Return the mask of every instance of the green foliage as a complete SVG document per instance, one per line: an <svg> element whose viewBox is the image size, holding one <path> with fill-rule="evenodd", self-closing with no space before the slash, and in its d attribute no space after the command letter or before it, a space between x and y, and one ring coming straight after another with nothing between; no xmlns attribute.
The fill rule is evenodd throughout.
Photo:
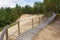
<svg viewBox="0 0 60 40"><path fill-rule="evenodd" d="M8 8L10 7L6 8L0 8L0 27L3 27L12 23L18 19L22 14L37 14L44 13L45 14L50 12L53 11L57 13L60 13L60 0L44 0L44 2L36 2L34 3L34 7L32 7L28 5L27 5L24 7L18 6L17 3L15 8Z"/></svg>
<svg viewBox="0 0 60 40"><path fill-rule="evenodd" d="M25 14L28 14L26 13L31 14L32 14L34 10L33 8L28 5L27 4L24 8L25 10Z"/></svg>
<svg viewBox="0 0 60 40"><path fill-rule="evenodd" d="M34 13L43 13L43 3L39 2L35 2L34 5Z"/></svg>
<svg viewBox="0 0 60 40"><path fill-rule="evenodd" d="M46 9L47 13L52 11L56 13L59 13L60 9L60 0L44 0L44 2Z"/></svg>
<svg viewBox="0 0 60 40"><path fill-rule="evenodd" d="M2 7L0 10L0 27L3 27L12 23L17 20L20 16L22 14L19 13L20 11L17 5L16 6L15 8L8 8L10 7L3 9Z"/></svg>

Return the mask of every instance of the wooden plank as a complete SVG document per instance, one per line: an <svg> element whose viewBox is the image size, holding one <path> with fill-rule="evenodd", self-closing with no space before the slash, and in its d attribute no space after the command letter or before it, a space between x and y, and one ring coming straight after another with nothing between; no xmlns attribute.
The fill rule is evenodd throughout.
<svg viewBox="0 0 60 40"><path fill-rule="evenodd" d="M40 26L40 21L41 21L39 16L39 24Z"/></svg>
<svg viewBox="0 0 60 40"><path fill-rule="evenodd" d="M33 27L33 17L32 19L32 29Z"/></svg>
<svg viewBox="0 0 60 40"><path fill-rule="evenodd" d="M18 35L20 35L20 22L18 20Z"/></svg>
<svg viewBox="0 0 60 40"><path fill-rule="evenodd" d="M16 40L32 40L33 36L34 36L44 28L50 23L52 22L52 21L56 16L56 14L54 14L44 22L39 26L31 29L22 34L20 35L22 36L18 36Z"/></svg>
<svg viewBox="0 0 60 40"><path fill-rule="evenodd" d="M8 27L6 30L6 40L8 40Z"/></svg>
<svg viewBox="0 0 60 40"><path fill-rule="evenodd" d="M0 40L3 40L5 34L7 29L9 28L9 25L8 25L5 27L4 28L2 31L1 35L0 36ZM8 36L8 35L7 34L7 36Z"/></svg>

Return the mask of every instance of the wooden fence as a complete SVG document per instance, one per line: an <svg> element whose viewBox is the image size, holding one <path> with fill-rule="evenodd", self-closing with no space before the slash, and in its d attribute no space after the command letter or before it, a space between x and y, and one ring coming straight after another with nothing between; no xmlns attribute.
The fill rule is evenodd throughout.
<svg viewBox="0 0 60 40"><path fill-rule="evenodd" d="M0 40L12 40L13 39L9 39L14 33L9 37L9 33L8 29L10 28L10 25L7 25L2 31L1 35L0 36ZM50 17L46 17L42 18L43 17L37 16L39 17L36 17L29 19L28 20L31 20L31 28L34 28L34 18L39 18L38 19L38 25L39 25L43 22L41 22L41 17L42 19L44 22L46 20ZM17 24L17 30L18 28L17 32L18 30L18 35L17 35L18 37L21 33L21 29L20 31L21 27L20 26L21 22L20 24L21 21L14 22ZM24 20L21 20L24 21L25 21L28 19ZM12 26L14 24L13 22ZM27 27L26 29L28 29ZM11 32L12 34L12 31ZM4 38L5 36L5 39ZM36 20L37 20L37 19L36 19Z"/></svg>

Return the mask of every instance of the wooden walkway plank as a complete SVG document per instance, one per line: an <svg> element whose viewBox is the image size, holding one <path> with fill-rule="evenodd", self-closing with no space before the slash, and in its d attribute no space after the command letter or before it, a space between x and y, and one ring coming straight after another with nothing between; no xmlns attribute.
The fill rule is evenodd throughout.
<svg viewBox="0 0 60 40"><path fill-rule="evenodd" d="M40 26L33 28L22 34L15 39L18 40L32 40L33 36L34 36L44 28L50 23L52 22L52 21L56 16L56 14L54 12L53 15L44 22L41 24L40 25Z"/></svg>

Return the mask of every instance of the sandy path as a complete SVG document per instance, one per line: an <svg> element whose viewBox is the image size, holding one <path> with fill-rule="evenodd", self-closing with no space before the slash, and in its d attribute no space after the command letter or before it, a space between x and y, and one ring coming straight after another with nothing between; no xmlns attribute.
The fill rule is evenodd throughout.
<svg viewBox="0 0 60 40"><path fill-rule="evenodd" d="M60 40L60 19L57 19L57 20L49 25L48 26L47 28L43 29L44 30L40 32L32 39L35 40Z"/></svg>
<svg viewBox="0 0 60 40"><path fill-rule="evenodd" d="M21 30L20 28L21 34L26 31L32 28L32 20L30 19L34 18L34 24L35 22L34 26L38 26L39 25L38 21L39 23L39 19L38 16L42 17L44 15L22 15L24 16L20 16L22 17L17 20L18 21L19 19L20 23L20 26ZM18 25L17 24L12 27L8 29L9 39L10 40L15 40L15 39L18 35L18 26L17 28ZM4 40L5 40L5 36L6 37L5 35ZM24 20L25 20L25 21L24 22Z"/></svg>

